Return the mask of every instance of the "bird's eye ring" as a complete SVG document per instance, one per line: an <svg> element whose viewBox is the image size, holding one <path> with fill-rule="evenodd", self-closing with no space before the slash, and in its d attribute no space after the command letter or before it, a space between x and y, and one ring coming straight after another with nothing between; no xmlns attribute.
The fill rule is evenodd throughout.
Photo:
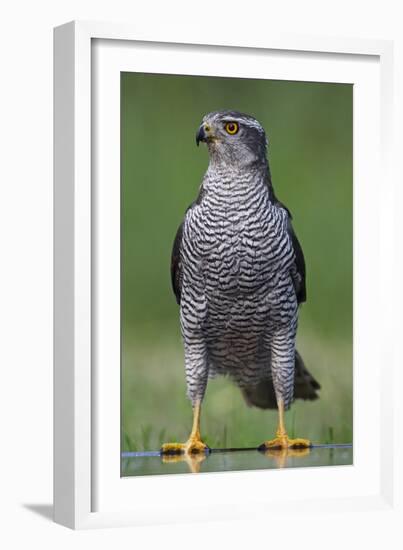
<svg viewBox="0 0 403 550"><path fill-rule="evenodd" d="M225 129L227 133L231 135L235 135L239 130L239 127L238 123L234 122L227 122L225 125Z"/></svg>

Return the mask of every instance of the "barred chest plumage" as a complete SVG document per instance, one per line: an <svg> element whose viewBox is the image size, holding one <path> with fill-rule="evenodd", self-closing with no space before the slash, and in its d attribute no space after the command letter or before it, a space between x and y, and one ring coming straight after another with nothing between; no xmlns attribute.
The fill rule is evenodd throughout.
<svg viewBox="0 0 403 550"><path fill-rule="evenodd" d="M203 191L198 205L193 208L186 220L183 245L187 258L185 264L189 262L203 274L203 285L206 297L214 302L223 298L254 296L258 299L267 299L271 293L275 303L276 292L283 277L289 277L290 267L293 260L293 253L286 226L286 212L272 203L269 198L269 190L263 175L251 171L246 174L223 173L219 171L208 171L203 184Z"/></svg>

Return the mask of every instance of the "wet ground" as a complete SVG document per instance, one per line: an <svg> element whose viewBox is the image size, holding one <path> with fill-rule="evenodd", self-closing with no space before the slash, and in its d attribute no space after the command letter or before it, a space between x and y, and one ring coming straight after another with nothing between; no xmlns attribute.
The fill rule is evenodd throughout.
<svg viewBox="0 0 403 550"><path fill-rule="evenodd" d="M353 449L351 444L340 445L318 445L309 449L299 450L274 450L263 452L253 449L213 449L209 454L195 455L191 457L183 455L163 456L158 451L142 452L128 452L122 453L121 466L121 476L135 476L168 474L234 471L285 468L349 465L353 464Z"/></svg>

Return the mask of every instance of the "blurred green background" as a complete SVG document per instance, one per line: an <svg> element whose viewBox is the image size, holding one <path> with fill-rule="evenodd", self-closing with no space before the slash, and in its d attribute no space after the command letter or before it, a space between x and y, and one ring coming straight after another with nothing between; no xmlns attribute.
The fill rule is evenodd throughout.
<svg viewBox="0 0 403 550"><path fill-rule="evenodd" d="M179 312L170 284L170 257L174 236L187 207L195 198L208 162L207 149L195 146L195 134L204 114L217 109L233 109L253 115L263 124L269 139L269 160L276 194L293 212L295 229L303 247L307 265L307 303L301 307L297 345L308 368L323 386L316 402L296 402L286 416L291 436L308 437L314 442L352 443L352 85L340 84L121 73L122 258L122 451L157 450L165 441L186 441L191 425L191 407L186 397L183 352L179 326ZM236 387L226 378L209 381L202 413L202 435L211 447L234 447L255 446L274 435L277 419L276 412L248 408Z"/></svg>

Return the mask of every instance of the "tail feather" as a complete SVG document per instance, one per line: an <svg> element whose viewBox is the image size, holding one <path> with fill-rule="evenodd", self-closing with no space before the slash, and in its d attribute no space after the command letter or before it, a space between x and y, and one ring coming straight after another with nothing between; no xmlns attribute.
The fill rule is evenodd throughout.
<svg viewBox="0 0 403 550"><path fill-rule="evenodd" d="M298 351L296 349L295 358L294 390L294 398L298 399L309 400L314 400L318 398L317 390L319 390L321 386L308 370L306 368L302 358Z"/></svg>
<svg viewBox="0 0 403 550"><path fill-rule="evenodd" d="M319 396L317 392L320 388L320 385L314 377L309 372L306 368L301 356L296 349L295 357L294 392L294 399L313 400L317 399ZM264 379L256 385L245 387L241 389L244 399L249 406L253 406L264 409L277 409L277 403L273 384L271 379Z"/></svg>

